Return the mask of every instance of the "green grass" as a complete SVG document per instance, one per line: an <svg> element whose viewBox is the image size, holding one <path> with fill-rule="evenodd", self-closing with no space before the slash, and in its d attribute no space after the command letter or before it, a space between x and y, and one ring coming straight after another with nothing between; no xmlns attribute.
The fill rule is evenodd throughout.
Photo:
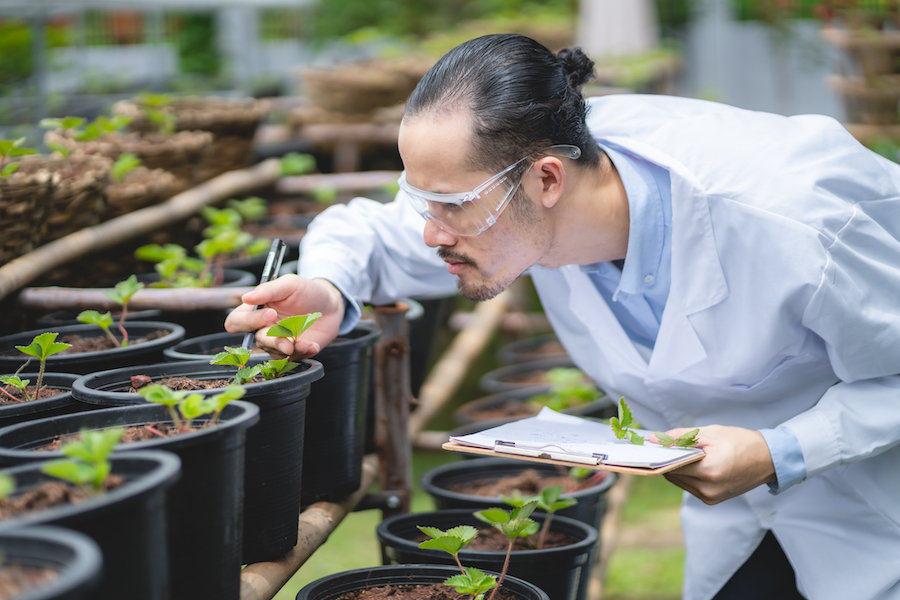
<svg viewBox="0 0 900 600"><path fill-rule="evenodd" d="M630 600L648 598L659 600L680 598L683 578L684 558L684 548L649 549L645 548L625 548L616 550L610 558L604 590L604 600Z"/></svg>

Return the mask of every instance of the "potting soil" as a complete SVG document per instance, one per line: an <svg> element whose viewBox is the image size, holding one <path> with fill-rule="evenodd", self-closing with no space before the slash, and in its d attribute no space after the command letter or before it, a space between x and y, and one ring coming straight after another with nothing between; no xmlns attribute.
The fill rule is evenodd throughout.
<svg viewBox="0 0 900 600"><path fill-rule="evenodd" d="M14 494L0 500L0 520L14 517L66 504L75 504L93 498L81 488L61 481L49 481L20 493ZM123 477L116 475L110 475L105 482L106 491L117 488L125 482Z"/></svg>
<svg viewBox="0 0 900 600"><path fill-rule="evenodd" d="M57 571L49 567L37 567L11 563L0 566L0 598L13 598L31 589L54 581L58 575Z"/></svg>
<svg viewBox="0 0 900 600"><path fill-rule="evenodd" d="M0 405L14 405L18 403L28 401L34 394L35 386L28 386L27 390L30 396L26 398L20 389L13 386L3 386L2 389L9 394L17 398L20 402L16 402L4 394L0 394ZM42 386L38 399L42 399L62 394L68 392L68 390L53 388Z"/></svg>

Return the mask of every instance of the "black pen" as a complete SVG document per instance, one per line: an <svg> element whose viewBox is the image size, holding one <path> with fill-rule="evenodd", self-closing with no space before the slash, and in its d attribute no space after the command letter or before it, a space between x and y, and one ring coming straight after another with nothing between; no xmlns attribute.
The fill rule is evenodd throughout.
<svg viewBox="0 0 900 600"><path fill-rule="evenodd" d="M286 244L281 240L275 237L272 242L259 282L261 284L272 280L276 278L282 264L286 250ZM247 332L244 337L242 347L246 349L250 349L255 337L255 332ZM256 305L253 310L258 310L264 308L264 305Z"/></svg>

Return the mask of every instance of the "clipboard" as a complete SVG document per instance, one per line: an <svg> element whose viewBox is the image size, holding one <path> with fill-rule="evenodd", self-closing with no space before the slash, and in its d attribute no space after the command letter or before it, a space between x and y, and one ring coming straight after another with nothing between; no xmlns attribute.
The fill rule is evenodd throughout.
<svg viewBox="0 0 900 600"><path fill-rule="evenodd" d="M598 463L590 464L581 460L576 461L570 460L571 456L565 457L559 453L536 452L532 449L526 450L499 452L493 449L483 448L460 444L453 441L448 441L441 445L444 450L503 458L512 458L532 462L572 467L582 467L619 473L624 473L642 476L658 476L700 460L706 455L701 453L685 457L683 460L660 467L632 467Z"/></svg>
<svg viewBox="0 0 900 600"><path fill-rule="evenodd" d="M701 448L665 448L657 444L634 445L627 441L616 439L608 425L570 415L562 414L545 407L537 415L471 434L454 436L441 447L447 450L489 456L515 458L533 462L651 476L660 475L700 460L705 456ZM638 430L641 435L646 436L653 432Z"/></svg>

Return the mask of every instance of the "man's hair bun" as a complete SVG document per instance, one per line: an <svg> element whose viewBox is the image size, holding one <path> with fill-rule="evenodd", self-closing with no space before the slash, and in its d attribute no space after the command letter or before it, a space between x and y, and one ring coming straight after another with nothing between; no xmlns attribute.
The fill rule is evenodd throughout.
<svg viewBox="0 0 900 600"><path fill-rule="evenodd" d="M570 86L576 91L580 91L581 87L594 76L594 63L584 52L581 48L567 48L559 51L556 55L566 74Z"/></svg>

